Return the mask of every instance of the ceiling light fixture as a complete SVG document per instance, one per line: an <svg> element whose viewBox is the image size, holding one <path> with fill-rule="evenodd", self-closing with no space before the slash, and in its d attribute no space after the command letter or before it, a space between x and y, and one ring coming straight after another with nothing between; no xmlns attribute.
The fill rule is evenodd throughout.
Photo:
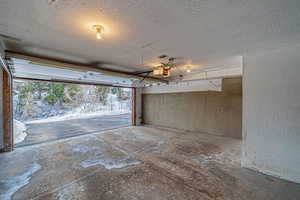
<svg viewBox="0 0 300 200"><path fill-rule="evenodd" d="M96 32L96 38L100 40L101 38L102 40L102 35L104 31L104 27L101 25L94 25L93 27Z"/></svg>
<svg viewBox="0 0 300 200"><path fill-rule="evenodd" d="M189 66L187 66L187 68L186 72L189 73L191 72L191 67Z"/></svg>

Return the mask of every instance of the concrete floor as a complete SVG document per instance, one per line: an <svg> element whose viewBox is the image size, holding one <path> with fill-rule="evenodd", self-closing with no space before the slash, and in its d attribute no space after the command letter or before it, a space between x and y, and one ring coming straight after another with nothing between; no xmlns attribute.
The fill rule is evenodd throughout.
<svg viewBox="0 0 300 200"><path fill-rule="evenodd" d="M26 124L27 131L27 135L25 139L21 142L16 144L17 147L40 143L48 141L51 141L63 138L71 137L85 134L94 133L105 130L110 129L117 127L127 126L131 125L131 115L129 112L128 114L110 115L80 119L76 119L60 121L43 123L36 123Z"/></svg>
<svg viewBox="0 0 300 200"><path fill-rule="evenodd" d="M162 199L185 200L193 199L210 200L233 200L237 199L248 200L296 200L300 198L300 185L251 171L240 167L241 140L225 138L216 136L151 127L126 127L95 134L85 135L41 144L18 148L13 152L0 154L0 200L13 199L78 199L83 200L87 199L116 200L126 199L139 200L158 200Z"/></svg>

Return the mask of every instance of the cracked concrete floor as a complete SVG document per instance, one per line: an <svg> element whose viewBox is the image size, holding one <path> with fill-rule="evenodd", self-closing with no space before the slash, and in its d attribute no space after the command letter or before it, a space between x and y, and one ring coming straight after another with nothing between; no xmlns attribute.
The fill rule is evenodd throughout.
<svg viewBox="0 0 300 200"><path fill-rule="evenodd" d="M183 200L193 199L210 200L259 199L263 200L270 199L281 200L300 199L300 185L251 171L240 167L241 140L225 138L203 134L179 131L170 129L142 126L140 127L128 127L51 142L19 148L13 152L0 154L0 200L13 199L78 199L82 200L89 199L113 200L128 199L158 200L162 199Z"/></svg>

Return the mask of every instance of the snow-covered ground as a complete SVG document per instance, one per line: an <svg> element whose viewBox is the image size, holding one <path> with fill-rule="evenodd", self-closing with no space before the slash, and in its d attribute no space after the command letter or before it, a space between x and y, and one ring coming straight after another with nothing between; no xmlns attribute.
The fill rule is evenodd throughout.
<svg viewBox="0 0 300 200"><path fill-rule="evenodd" d="M131 112L127 110L121 111L117 110L115 111L103 111L88 113L72 113L60 116L56 116L43 119L35 120L26 122L26 124L40 123L53 122L68 120L75 119L83 119L97 117L105 116L110 115L112 115L127 114Z"/></svg>
<svg viewBox="0 0 300 200"><path fill-rule="evenodd" d="M14 142L15 144L18 143L22 142L25 138L27 136L26 131L26 125L23 123L19 121L14 119L13 121L14 125Z"/></svg>

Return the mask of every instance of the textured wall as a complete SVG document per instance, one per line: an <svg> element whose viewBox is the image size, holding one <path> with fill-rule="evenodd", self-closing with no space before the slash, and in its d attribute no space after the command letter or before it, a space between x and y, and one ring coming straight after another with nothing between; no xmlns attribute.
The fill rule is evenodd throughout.
<svg viewBox="0 0 300 200"><path fill-rule="evenodd" d="M244 93L243 106L243 152L242 165L256 170L300 183L300 77L300 59L299 55L300 49L300 45L292 47L284 48L268 52L258 53L255 55L245 55L244 60L244 66L243 89Z"/></svg>
<svg viewBox="0 0 300 200"><path fill-rule="evenodd" d="M149 124L175 128L193 131L199 131L222 136L241 138L242 132L241 128L242 126L242 91L241 78L229 78L223 80L223 92L192 92L163 94L143 94L143 122Z"/></svg>

